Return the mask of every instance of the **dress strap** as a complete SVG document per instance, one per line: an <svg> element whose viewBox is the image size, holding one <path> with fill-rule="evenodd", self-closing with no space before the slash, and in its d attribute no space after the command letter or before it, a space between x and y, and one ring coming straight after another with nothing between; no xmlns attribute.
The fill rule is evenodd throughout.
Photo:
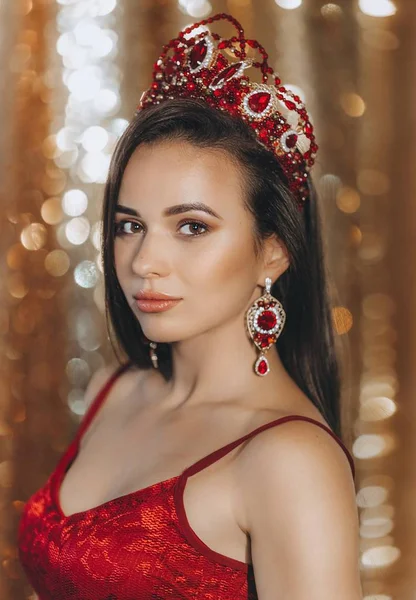
<svg viewBox="0 0 416 600"><path fill-rule="evenodd" d="M245 441L253 437L262 431L289 421L298 420L306 421L318 426L328 432L344 451L349 461L352 472L353 480L355 476L355 466L353 457L339 437L327 426L312 418L300 415L288 415L262 425L251 432L202 458L187 468L185 472L189 476L200 471L217 461Z"/></svg>
<svg viewBox="0 0 416 600"><path fill-rule="evenodd" d="M91 403L80 424L75 435L66 450L61 456L53 475L58 478L63 477L63 475L72 463L78 453L81 438L91 422L94 416L102 404L111 387L116 380L123 372L129 368L132 363L133 362L129 361L119 366L112 374L101 388L96 396Z"/></svg>
<svg viewBox="0 0 416 600"><path fill-rule="evenodd" d="M91 422L93 418L102 404L114 382L130 367L132 362L128 360L125 364L119 365L102 387L90 405L81 423L76 436L78 442Z"/></svg>

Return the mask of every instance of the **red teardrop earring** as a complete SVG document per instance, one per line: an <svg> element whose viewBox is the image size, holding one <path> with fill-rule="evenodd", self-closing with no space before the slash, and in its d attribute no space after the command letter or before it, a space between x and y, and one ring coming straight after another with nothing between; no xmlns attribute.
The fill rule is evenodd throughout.
<svg viewBox="0 0 416 600"><path fill-rule="evenodd" d="M256 346L260 349L260 353L254 365L254 370L257 375L264 376L271 370L265 354L276 341L283 329L286 318L286 314L281 303L275 298L270 293L272 282L271 278L266 277L265 282L265 293L253 303L246 313L246 322L248 331Z"/></svg>

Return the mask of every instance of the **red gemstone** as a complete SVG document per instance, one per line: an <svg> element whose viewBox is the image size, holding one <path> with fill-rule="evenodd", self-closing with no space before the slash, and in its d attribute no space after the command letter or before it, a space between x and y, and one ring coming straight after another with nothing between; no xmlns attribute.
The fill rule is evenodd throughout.
<svg viewBox="0 0 416 600"><path fill-rule="evenodd" d="M276 342L276 338L275 335L273 335L261 334L260 339L260 346L263 348L267 348L269 347Z"/></svg>
<svg viewBox="0 0 416 600"><path fill-rule="evenodd" d="M271 94L267 92L257 92L251 96L248 101L249 106L252 111L259 114L266 110L270 102L271 98Z"/></svg>
<svg viewBox="0 0 416 600"><path fill-rule="evenodd" d="M190 53L190 64L192 69L195 69L201 65L206 57L208 51L208 47L204 39L194 46L194 47Z"/></svg>
<svg viewBox="0 0 416 600"><path fill-rule="evenodd" d="M266 144L269 138L269 130L266 128L262 128L259 132L259 137L263 143L264 141Z"/></svg>
<svg viewBox="0 0 416 600"><path fill-rule="evenodd" d="M225 69L221 70L213 80L210 84L215 86L224 81L226 81L232 77L239 69L242 63L238 62L225 68Z"/></svg>
<svg viewBox="0 0 416 600"><path fill-rule="evenodd" d="M262 375L266 374L268 367L267 363L265 359L261 359L257 366L257 371Z"/></svg>
<svg viewBox="0 0 416 600"><path fill-rule="evenodd" d="M224 69L227 65L227 61L225 57L221 54L219 54L216 61L216 68L219 70Z"/></svg>
<svg viewBox="0 0 416 600"><path fill-rule="evenodd" d="M298 137L296 134L291 134L286 138L285 143L288 148L294 148L296 145Z"/></svg>
<svg viewBox="0 0 416 600"><path fill-rule="evenodd" d="M310 123L306 123L304 130L307 135L311 135L313 133L313 129L311 124Z"/></svg>
<svg viewBox="0 0 416 600"><path fill-rule="evenodd" d="M170 62L168 62L165 67L164 70L166 75L170 77L171 76L174 74L177 69L177 67L174 63Z"/></svg>
<svg viewBox="0 0 416 600"><path fill-rule="evenodd" d="M276 324L277 322L275 313L273 311L265 310L258 316L257 322L259 326L260 327L265 330L269 330L273 328Z"/></svg>
<svg viewBox="0 0 416 600"><path fill-rule="evenodd" d="M296 108L296 104L291 101L285 100L285 104L289 110L295 110Z"/></svg>

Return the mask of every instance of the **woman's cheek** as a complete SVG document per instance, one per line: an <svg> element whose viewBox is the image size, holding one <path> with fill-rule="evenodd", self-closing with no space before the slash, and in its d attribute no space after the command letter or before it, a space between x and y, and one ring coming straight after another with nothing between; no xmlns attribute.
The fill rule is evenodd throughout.
<svg viewBox="0 0 416 600"><path fill-rule="evenodd" d="M255 266L251 249L251 239L246 240L231 234L221 236L217 236L214 244L206 244L189 252L179 261L177 266L178 272L182 272L182 280L187 282L187 285L196 286L208 295L218 297L231 293L236 293L238 298L240 286L245 287L247 279L252 281L253 273Z"/></svg>

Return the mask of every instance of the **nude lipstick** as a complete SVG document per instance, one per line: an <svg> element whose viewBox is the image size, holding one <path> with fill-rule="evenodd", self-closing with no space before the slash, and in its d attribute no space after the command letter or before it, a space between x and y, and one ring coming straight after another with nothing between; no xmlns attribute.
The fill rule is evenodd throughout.
<svg viewBox="0 0 416 600"><path fill-rule="evenodd" d="M164 294L152 291L146 291L142 290L133 296L140 311L148 313L164 312L176 306L182 299Z"/></svg>

